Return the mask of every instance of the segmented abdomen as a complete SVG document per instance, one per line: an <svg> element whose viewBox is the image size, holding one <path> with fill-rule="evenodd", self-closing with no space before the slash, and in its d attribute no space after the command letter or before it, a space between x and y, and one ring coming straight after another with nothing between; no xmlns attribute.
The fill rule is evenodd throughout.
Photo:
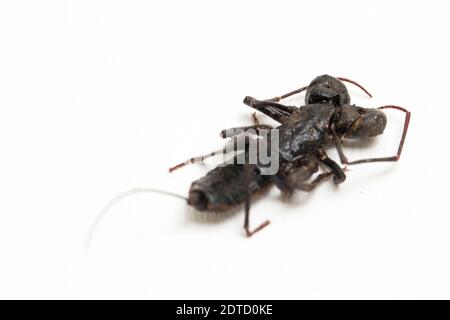
<svg viewBox="0 0 450 320"><path fill-rule="evenodd" d="M206 205L198 207L194 205L198 210L213 211L223 211L235 206L239 205L245 202L247 191L245 165L237 164L223 164L210 171L203 177L193 182L189 192L189 197L192 198L194 193L201 194L201 198L206 199ZM261 175L258 169L255 165L248 165L248 169L250 174L250 185L251 195L255 194L271 185L270 176Z"/></svg>

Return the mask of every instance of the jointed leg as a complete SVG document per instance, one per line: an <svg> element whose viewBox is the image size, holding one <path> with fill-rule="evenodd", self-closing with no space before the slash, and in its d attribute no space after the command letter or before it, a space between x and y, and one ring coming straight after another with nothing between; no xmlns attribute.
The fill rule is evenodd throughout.
<svg viewBox="0 0 450 320"><path fill-rule="evenodd" d="M244 150L246 145L246 141L242 142L244 143L239 143L239 136L234 136L232 140L226 144L224 148L214 151L210 153L194 157L191 158L170 168L169 167L169 172L173 172L174 171L190 164L201 163L206 159L220 154L225 155L231 152L235 153L236 152L242 150Z"/></svg>
<svg viewBox="0 0 450 320"><path fill-rule="evenodd" d="M292 171L288 173L282 173L278 175L273 175L273 181L278 188L283 192L285 196L290 196L296 188L304 191L309 192L313 190L322 182L334 176L336 176L336 172L328 172L322 173L316 176L312 181L308 182L312 176L319 168L319 161L323 161L323 158L327 155L323 152L324 156L320 157L311 157L306 159L300 160L297 167ZM344 177L345 180L345 174Z"/></svg>
<svg viewBox="0 0 450 320"><path fill-rule="evenodd" d="M259 136L260 135L268 130L273 129L273 127L269 125L261 124L255 124L257 125L249 126L235 127L233 128L225 129L220 132L220 137L223 138L229 138L234 137L240 134L244 133L249 130L253 130L254 133ZM265 131L260 131L263 130Z"/></svg>
<svg viewBox="0 0 450 320"><path fill-rule="evenodd" d="M354 161L348 161L348 160L343 151L343 147L342 142L340 138L335 131L332 126L332 131L334 139L335 144L341 160L342 164L355 164L375 162L389 162L398 161L400 158L406 136L408 130L410 119L411 113L407 110L401 107L388 105L389 106L382 106L377 109L387 109L389 108L399 110L405 112L405 118L402 135L396 155L388 157L383 157L362 159Z"/></svg>
<svg viewBox="0 0 450 320"><path fill-rule="evenodd" d="M267 220L254 229L250 231L250 220L249 222L250 214L251 192L250 188L251 176L250 169L249 165L245 165L245 172L246 193L245 208L244 229L245 231L247 236L250 237L257 232L261 230L268 225L271 221Z"/></svg>
<svg viewBox="0 0 450 320"><path fill-rule="evenodd" d="M239 143L239 135L244 134L248 130L252 130L257 135L261 135L274 127L262 124L258 124L258 125L238 127L227 129L222 130L220 134L221 138L233 138L224 148L214 151L210 153L194 157L193 157L168 169L170 173L187 165L197 163L202 163L206 159L220 154L224 155L232 151L235 152L241 150L245 147L246 143Z"/></svg>
<svg viewBox="0 0 450 320"><path fill-rule="evenodd" d="M170 168L169 167L169 172L172 172L185 166L190 164L199 163L203 162L206 159L217 155L222 154L224 155L228 153L229 149L225 147L225 148L218 150L215 151L204 155L193 157L189 159Z"/></svg>
<svg viewBox="0 0 450 320"><path fill-rule="evenodd" d="M289 182L280 178L281 177L274 176L274 181L277 186L286 196L290 196L294 190L301 190L307 192L311 192L320 184L324 181L329 179L335 175L331 172L326 172L317 175L312 181L306 182L302 180L294 181Z"/></svg>
<svg viewBox="0 0 450 320"><path fill-rule="evenodd" d="M310 192L314 190L320 183L326 180L331 178L333 175L333 173L331 172L327 172L317 175L315 179L308 183L297 183L295 186L296 189L299 189L303 191Z"/></svg>
<svg viewBox="0 0 450 320"><path fill-rule="evenodd" d="M334 184L339 184L345 181L346 177L344 171L335 161L328 157L324 150L320 149L317 153L317 158L318 156L319 161L326 165L332 172L334 174L333 179Z"/></svg>

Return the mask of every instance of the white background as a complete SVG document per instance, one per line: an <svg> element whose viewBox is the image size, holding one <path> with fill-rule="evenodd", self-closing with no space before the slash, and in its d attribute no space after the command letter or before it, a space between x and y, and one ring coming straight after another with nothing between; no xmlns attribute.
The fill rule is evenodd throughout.
<svg viewBox="0 0 450 320"><path fill-rule="evenodd" d="M377 1L370 4L354 1L1 1L0 8L0 298L423 298L450 298L450 231L448 182L449 61L448 32L450 26L446 1ZM400 162L353 166L345 183L336 187L329 181L311 194L299 193L289 203L282 202L276 189L252 206L252 225L269 218L273 224L249 240L243 235L243 210L222 219L212 219L194 213L179 199L148 193L126 197L106 214L95 234L89 250L83 248L89 229L102 207L116 195L132 187L154 187L186 195L191 182L218 164L216 159L169 174L167 168L193 155L217 149L223 142L217 134L224 128L251 123L251 110L241 103L245 94L265 99L307 84L317 75L325 73L352 78L366 86L375 96L369 100L358 89L348 85L354 104L369 107L395 103L412 110L411 126ZM394 155L401 132L403 113L387 110L389 121L385 134L363 148L347 148L350 158ZM285 102L301 106L304 94Z"/></svg>

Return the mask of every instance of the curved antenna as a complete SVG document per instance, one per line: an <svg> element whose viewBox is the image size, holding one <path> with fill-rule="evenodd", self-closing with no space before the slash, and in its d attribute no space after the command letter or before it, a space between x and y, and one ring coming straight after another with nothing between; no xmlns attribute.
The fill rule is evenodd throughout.
<svg viewBox="0 0 450 320"><path fill-rule="evenodd" d="M362 86L358 83L350 79L345 78L341 77L337 77L337 79L342 81L350 83L358 87L362 90L371 98L372 98L372 95Z"/></svg>
<svg viewBox="0 0 450 320"><path fill-rule="evenodd" d="M118 195L108 202L104 207L99 213L93 223L90 229L87 237L85 243L84 247L87 251L91 243L94 235L104 217L110 209L120 201L127 197L141 193L157 193L171 196L179 198L187 201L188 199L186 197L167 191L150 188L133 188L122 193Z"/></svg>

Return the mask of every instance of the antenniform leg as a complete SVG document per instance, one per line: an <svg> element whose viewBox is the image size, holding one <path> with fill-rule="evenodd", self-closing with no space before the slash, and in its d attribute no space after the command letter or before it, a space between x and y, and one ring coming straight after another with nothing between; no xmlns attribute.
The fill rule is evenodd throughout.
<svg viewBox="0 0 450 320"><path fill-rule="evenodd" d="M278 102L286 98L291 96L302 92L308 89L309 86L305 86L285 94L270 99L266 99L265 101ZM366 93L368 96L372 98L372 95L361 85L355 81L352 80L347 78L341 77L337 77L337 79L341 81L350 83L356 86Z"/></svg>
<svg viewBox="0 0 450 320"><path fill-rule="evenodd" d="M273 129L273 127L269 125L261 124L255 124L257 125L248 126L236 127L222 130L220 133L220 137L223 138L228 138L236 136L244 133L252 129L254 133L259 136L265 134L263 133L267 133L268 130Z"/></svg>
<svg viewBox="0 0 450 320"><path fill-rule="evenodd" d="M230 151L229 149L225 147L225 148L218 150L214 151L210 153L198 156L193 157L189 159L170 168L169 167L169 172L173 172L174 171L190 164L198 163L202 163L205 159L221 154L225 155L226 154Z"/></svg>
<svg viewBox="0 0 450 320"><path fill-rule="evenodd" d="M286 98L296 94L300 93L304 91L309 87L307 86L305 86L290 92L277 97L271 98L272 99L267 99L264 101L274 102L278 102Z"/></svg>
<svg viewBox="0 0 450 320"><path fill-rule="evenodd" d="M362 90L371 98L372 98L372 95L362 86L358 83L350 79L345 78L341 77L337 77L338 80L350 83L356 86Z"/></svg>
<svg viewBox="0 0 450 320"><path fill-rule="evenodd" d="M265 134L269 130L273 128L273 127L269 125L260 124L258 125L238 127L227 129L222 130L220 134L221 138L234 138L229 142L228 142L224 148L214 151L210 153L198 156L193 157L189 159L170 168L169 171L170 173L187 165L197 163L202 163L206 159L220 154L225 155L232 151L236 152L244 149L246 143L239 143L239 138L245 138L245 134L250 132L257 135L261 135Z"/></svg>

